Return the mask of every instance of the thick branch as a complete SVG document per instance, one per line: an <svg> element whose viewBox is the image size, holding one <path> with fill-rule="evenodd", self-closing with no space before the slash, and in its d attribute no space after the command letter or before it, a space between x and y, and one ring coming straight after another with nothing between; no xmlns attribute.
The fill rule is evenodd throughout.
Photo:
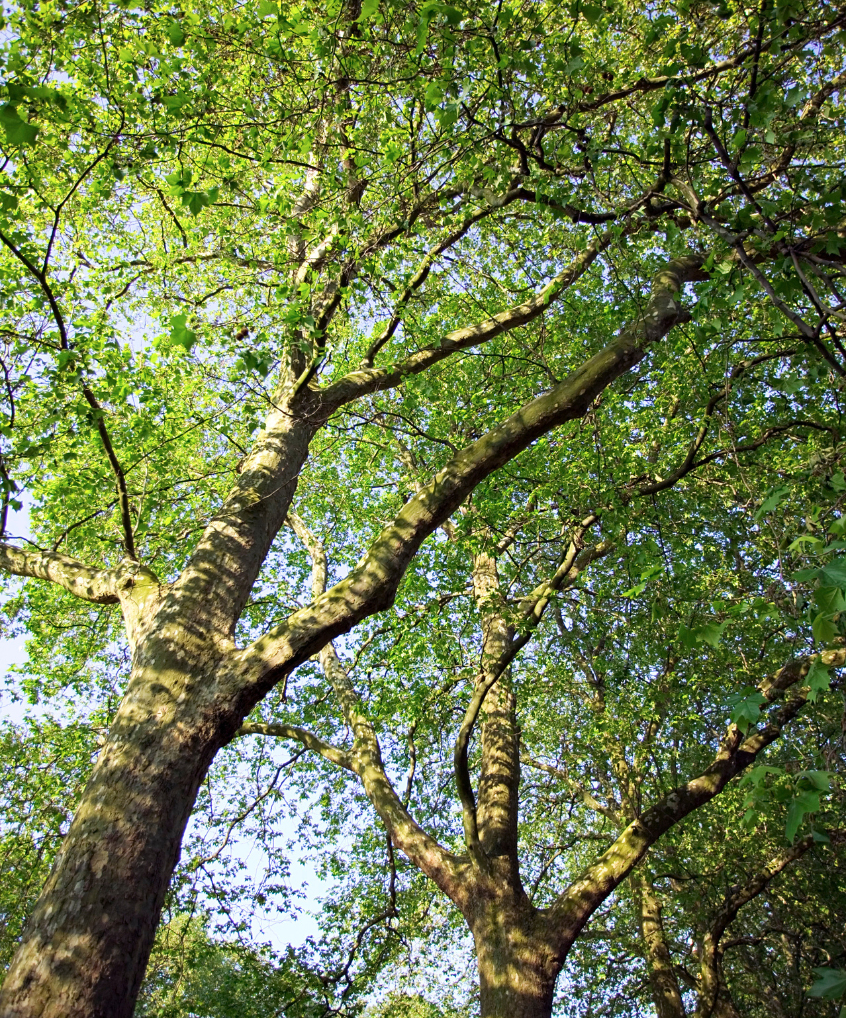
<svg viewBox="0 0 846 1018"><path fill-rule="evenodd" d="M658 1018L686 1018L686 1013L665 933L660 902L648 875L637 868L630 874L630 882L639 915L639 921L653 998Z"/></svg>
<svg viewBox="0 0 846 1018"><path fill-rule="evenodd" d="M552 578L541 585L520 603L523 611L522 633L498 654L496 663L478 678L455 743L453 755L457 789L461 803L466 843L472 855L478 855L478 833L475 801L468 765L469 742L482 706L488 693L529 640L540 621L553 593L573 584L590 562L608 552L611 546L604 542L580 554L581 540L587 530L598 518L591 516L582 522L561 563Z"/></svg>
<svg viewBox="0 0 846 1018"><path fill-rule="evenodd" d="M693 255L670 262L656 277L646 311L597 354L544 395L536 398L474 443L457 453L421 491L408 501L394 522L385 528L349 575L312 603L266 634L239 655L240 666L255 676L253 687L259 695L283 675L362 619L391 606L399 583L422 542L449 518L480 481L528 447L535 440L563 422L582 417L596 397L618 377L643 359L650 345L664 337L673 326L689 318L676 299L685 281L707 278L701 269L702 257Z"/></svg>
<svg viewBox="0 0 846 1018"><path fill-rule="evenodd" d="M382 368L367 367L349 374L326 388L323 393L324 406L334 408L341 406L369 393L385 390L399 384L406 376L419 373L456 352L478 346L512 329L526 324L539 316L557 300L568 288L586 272L598 255L616 239L616 234L607 231L599 237L531 299L493 316L485 321L446 334L437 346L423 348L403 360Z"/></svg>
<svg viewBox="0 0 846 1018"><path fill-rule="evenodd" d="M29 577L50 581L59 585L82 599L99 604L113 604L119 601L114 571L95 568L58 552L24 549L2 542L0 546L0 568L14 575Z"/></svg>

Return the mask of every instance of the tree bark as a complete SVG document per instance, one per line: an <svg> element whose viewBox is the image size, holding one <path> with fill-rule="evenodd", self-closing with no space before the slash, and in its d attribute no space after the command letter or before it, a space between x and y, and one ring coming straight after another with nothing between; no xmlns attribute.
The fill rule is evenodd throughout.
<svg viewBox="0 0 846 1018"><path fill-rule="evenodd" d="M182 836L200 784L218 746L218 719L184 701L177 705L162 689L174 690L175 668L140 668L133 677L50 876L34 910L0 992L0 1015L12 1018L130 1018L142 980L168 884L179 857Z"/></svg>
<svg viewBox="0 0 846 1018"><path fill-rule="evenodd" d="M551 1018L556 981L562 962L549 945L541 914L524 899L525 908L520 908L520 899L510 900L510 896L488 902L470 922L476 946L480 993L480 1018Z"/></svg>
<svg viewBox="0 0 846 1018"><path fill-rule="evenodd" d="M0 990L0 1016L11 1018L131 1018L169 882L179 858L182 837L200 785L218 749L230 740L262 691L244 682L238 671L231 631L242 604L285 516L315 427L277 409L272 413L238 481L176 583L166 590L145 567L130 563L110 572L94 571L54 553L39 556L36 575L52 570L66 587L93 601L120 600L134 661L127 689L55 863Z"/></svg>
<svg viewBox="0 0 846 1018"><path fill-rule="evenodd" d="M641 869L635 869L629 878L639 912L639 919L650 984L658 1018L685 1018L686 1013L664 930L660 904L648 875Z"/></svg>
<svg viewBox="0 0 846 1018"><path fill-rule="evenodd" d="M484 719L481 729L481 754L477 812L477 819L481 849L492 862L508 861L508 885L513 888L519 887L518 844L518 795L520 775L519 744L515 714L515 698L510 686L510 668L506 668L487 693L484 705ZM496 559L483 552L474 556L473 571L474 593L483 616L482 672L478 681L484 681L500 670L506 660L514 638L514 629L502 615L496 600L501 594Z"/></svg>

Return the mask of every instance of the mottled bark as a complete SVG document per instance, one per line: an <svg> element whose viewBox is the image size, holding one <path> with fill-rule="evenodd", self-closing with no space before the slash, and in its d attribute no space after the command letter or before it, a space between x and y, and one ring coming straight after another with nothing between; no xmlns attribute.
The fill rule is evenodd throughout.
<svg viewBox="0 0 846 1018"><path fill-rule="evenodd" d="M128 687L49 878L31 916L0 992L0 1015L9 1018L130 1018L141 983L168 884L179 855L182 836L201 782L217 750L229 740L255 701L255 694L231 668L234 648L228 636L233 620L233 602L243 602L290 503L314 426L275 412L218 518L212 522L178 582L165 590L145 567L130 562L113 571L95 570L54 553L25 553L36 560L26 574L51 579L91 601L120 601L134 658Z"/></svg>
<svg viewBox="0 0 846 1018"><path fill-rule="evenodd" d="M515 698L510 686L510 668L503 669L515 634L514 629L503 617L497 603L500 593L496 560L485 552L474 555L473 570L474 593L482 614L482 667L478 681L484 682L496 674L502 673L488 691L483 705L484 719L481 729L481 755L477 810L477 821L480 847L487 858L504 869L503 875L512 888L519 887L518 848L517 844L518 794L520 776L519 741L515 716Z"/></svg>
<svg viewBox="0 0 846 1018"><path fill-rule="evenodd" d="M141 983L170 876L178 860L181 839L201 781L220 743L221 717L201 691L203 683L213 677L214 664L185 632L148 640L50 876L31 917L0 993L0 1015L10 1018L129 1018Z"/></svg>
<svg viewBox="0 0 846 1018"><path fill-rule="evenodd" d="M648 874L642 870L634 870L629 878L639 915L639 922L652 995L658 1018L685 1018L686 1013L674 969L664 929L660 902L655 894Z"/></svg>
<svg viewBox="0 0 846 1018"><path fill-rule="evenodd" d="M563 961L550 947L548 934L541 917L525 900L501 900L487 903L470 921L476 947L479 981L481 1018L550 1018L557 977Z"/></svg>

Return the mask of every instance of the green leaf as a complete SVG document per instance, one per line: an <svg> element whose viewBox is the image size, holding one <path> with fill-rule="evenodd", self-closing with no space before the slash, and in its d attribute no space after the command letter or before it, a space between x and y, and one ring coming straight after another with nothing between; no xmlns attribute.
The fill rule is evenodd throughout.
<svg viewBox="0 0 846 1018"><path fill-rule="evenodd" d="M716 648L721 642L723 632L729 622L718 623L710 623L700 628L698 632L698 638L712 647Z"/></svg>
<svg viewBox="0 0 846 1018"><path fill-rule="evenodd" d="M846 610L846 603L840 590L835 586L821 586L814 591L814 601L822 611L830 615ZM826 574L824 569L821 574L821 578Z"/></svg>
<svg viewBox="0 0 846 1018"><path fill-rule="evenodd" d="M8 140L12 145L30 145L35 142L38 132L38 128L22 119L13 104L9 103L0 107L0 119Z"/></svg>
<svg viewBox="0 0 846 1018"><path fill-rule="evenodd" d="M790 491L789 486L782 486L770 492L755 515L755 519L759 519L764 515L775 509L788 495Z"/></svg>
<svg viewBox="0 0 846 1018"><path fill-rule="evenodd" d="M846 589L846 559L840 558L834 560L826 565L819 573L821 584L839 587L841 590Z"/></svg>
<svg viewBox="0 0 846 1018"><path fill-rule="evenodd" d="M809 689L808 702L815 703L819 693L828 690L830 686L830 671L817 657L813 661L806 677L805 684Z"/></svg>
<svg viewBox="0 0 846 1018"><path fill-rule="evenodd" d="M79 355L76 350L61 350L58 354L56 359L59 370L63 370L74 364Z"/></svg>
<svg viewBox="0 0 846 1018"><path fill-rule="evenodd" d="M432 81L427 86L425 94L425 102L427 110L434 110L443 99L443 90L439 81Z"/></svg>
<svg viewBox="0 0 846 1018"><path fill-rule="evenodd" d="M820 791L829 791L831 787L831 773L827 771L807 770L799 773L796 779L797 787L802 787L806 789Z"/></svg>
<svg viewBox="0 0 846 1018"><path fill-rule="evenodd" d="M640 573L640 582L626 591L623 592L621 596L626 597L636 597L644 591L649 581L657 575L663 572L663 564L658 563L649 566Z"/></svg>
<svg viewBox="0 0 846 1018"><path fill-rule="evenodd" d="M217 199L218 192L215 187L208 192L196 191L185 191L181 196L182 204L188 208L192 215L197 216L202 210L210 205Z"/></svg>
<svg viewBox="0 0 846 1018"><path fill-rule="evenodd" d="M170 337L171 341L174 345L182 347L186 352L190 351L197 340L197 334L187 327L187 314L181 314L172 317L170 320L171 330Z"/></svg>
<svg viewBox="0 0 846 1018"><path fill-rule="evenodd" d="M420 16L418 26L416 42L415 55L420 57L425 47L431 18L431 14L426 12L425 7Z"/></svg>
<svg viewBox="0 0 846 1018"><path fill-rule="evenodd" d="M825 613L817 613L812 620L812 631L816 640L819 642L827 644L831 642L837 634L837 630L835 626L826 615Z"/></svg>
<svg viewBox="0 0 846 1018"><path fill-rule="evenodd" d="M820 538L814 536L809 534L804 534L797 538L788 546L788 550L794 551L801 547L803 544L820 545L823 543Z"/></svg>
<svg viewBox="0 0 846 1018"><path fill-rule="evenodd" d="M819 576L820 570L817 566L817 568L812 568L797 570L791 574L791 579L800 582L808 582L815 579Z"/></svg>
<svg viewBox="0 0 846 1018"><path fill-rule="evenodd" d="M808 790L800 792L794 796L788 808L788 813L785 831L787 840L792 843L795 839L796 834L806 814L817 812L820 807L820 800L818 792Z"/></svg>
<svg viewBox="0 0 846 1018"><path fill-rule="evenodd" d="M726 704L731 709L730 720L745 734L751 725L755 724L759 719L762 706L767 703L766 697L758 690L751 686L746 686L740 691L732 695L727 699Z"/></svg>
<svg viewBox="0 0 846 1018"><path fill-rule="evenodd" d="M739 783L741 787L748 784L758 787L765 780L768 775L782 775L784 772L783 768L767 765L759 765L750 769L743 777Z"/></svg>
<svg viewBox="0 0 846 1018"><path fill-rule="evenodd" d="M0 191L0 208L3 211L11 211L18 208L18 200L16 196Z"/></svg>
<svg viewBox="0 0 846 1018"><path fill-rule="evenodd" d="M817 979L808 992L811 997L839 1000L846 995L846 970L838 970L822 967L813 969Z"/></svg>
<svg viewBox="0 0 846 1018"><path fill-rule="evenodd" d="M360 21L370 20L377 11L379 4L379 0L363 0L361 7L361 12L359 18Z"/></svg>
<svg viewBox="0 0 846 1018"><path fill-rule="evenodd" d="M181 46L184 42L186 37L184 32L180 25L175 21L171 21L166 26L166 33L171 43L176 46Z"/></svg>

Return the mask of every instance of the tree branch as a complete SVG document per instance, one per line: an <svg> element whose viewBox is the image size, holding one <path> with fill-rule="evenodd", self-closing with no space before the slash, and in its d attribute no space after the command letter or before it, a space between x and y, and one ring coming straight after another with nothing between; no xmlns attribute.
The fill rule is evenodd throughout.
<svg viewBox="0 0 846 1018"><path fill-rule="evenodd" d="M352 759L348 752L322 740L312 732L298 726L283 724L269 724L253 722L246 722L236 731L235 736L255 734L288 740L297 741L310 750L322 756L334 764L350 771L354 770Z"/></svg>
<svg viewBox="0 0 846 1018"><path fill-rule="evenodd" d="M528 754L521 752L521 762L532 768L562 779L568 787L580 797L585 805L594 812L598 813L603 816L616 826L620 826L620 818L617 811L600 803L592 794L566 772L560 768L546 764L532 757Z"/></svg>
<svg viewBox="0 0 846 1018"><path fill-rule="evenodd" d="M384 824L392 842L442 890L454 898L462 895L462 881L457 877L465 861L449 853L416 822L397 794L384 768L378 737L346 670L329 641L319 652L320 664L333 690L354 738L353 750L345 755L347 762L341 764L358 776L369 799ZM312 594L316 598L324 593L327 573L327 563L324 546L296 513L288 513L288 522L312 557ZM317 750L327 756L325 750Z"/></svg>
<svg viewBox="0 0 846 1018"><path fill-rule="evenodd" d="M455 744L453 755L456 784L462 808L466 844L473 857L480 857L479 840L476 812L476 806L468 764L469 741L487 694L531 638L541 619L552 594L573 584L589 563L607 553L612 546L604 542L579 554L582 538L589 527L596 521L597 517L591 515L582 522L553 577L541 585L521 602L523 618L521 635L512 641L505 652L500 654L494 666L477 678L471 700L467 707Z"/></svg>
<svg viewBox="0 0 846 1018"><path fill-rule="evenodd" d="M45 580L58 584L81 599L100 604L112 604L119 602L114 571L95 568L63 554L51 551L22 549L0 541L0 568L11 574Z"/></svg>
<svg viewBox="0 0 846 1018"><path fill-rule="evenodd" d="M134 541L134 529L132 521L127 486L124 472L112 445L104 419L104 411L92 391L87 385L83 385L83 395L93 410L97 430L114 475L120 508L125 551L128 558L137 561L137 557Z"/></svg>
<svg viewBox="0 0 846 1018"><path fill-rule="evenodd" d="M537 771L542 771L562 780L567 786L572 791L578 796L587 808L602 815L616 827L620 827L620 817L617 811L609 806L605 806L573 778L560 768L554 767L523 752L520 756L520 762Z"/></svg>
<svg viewBox="0 0 846 1018"><path fill-rule="evenodd" d="M736 917L740 909L758 895L775 876L808 851L814 844L814 836L808 835L793 846L780 853L771 860L728 900L718 914L704 938L700 960L700 986L695 1014L696 1018L711 1018L723 983L722 972L722 953L720 941L725 930Z"/></svg>
<svg viewBox="0 0 846 1018"><path fill-rule="evenodd" d="M568 948L592 913L641 860L649 849L663 834L689 814L721 793L731 779L751 764L762 750L781 735L783 727L798 714L807 701L807 687L801 687L794 698L787 702L762 729L745 738L736 725L731 724L712 763L696 777L674 789L628 825L607 851L559 896L549 913L562 944ZM801 681L807 674L814 660L818 658L828 667L842 667L846 662L846 651L836 650L796 659L760 683L758 688L771 703L788 688Z"/></svg>
<svg viewBox="0 0 846 1018"><path fill-rule="evenodd" d="M409 375L418 374L456 352L483 344L504 333L529 322L538 317L587 271L599 254L617 238L617 234L607 231L592 243L533 297L482 322L456 330L445 335L437 346L423 348L403 360L382 368L365 367L347 375L323 390L323 402L327 409L334 409L370 393L394 387Z"/></svg>
<svg viewBox="0 0 846 1018"><path fill-rule="evenodd" d="M345 578L236 656L236 666L253 677L246 680L258 696L336 636L347 631L360 620L387 608L393 603L399 582L423 541L449 518L480 481L524 450L539 437L564 422L584 416L594 399L613 381L646 356L649 346L663 338L673 326L689 319L689 315L676 300L684 282L708 278L702 270L703 256L692 255L669 262L655 277L646 310L603 349L548 392L530 402L478 440L456 454L404 507L394 522L384 528L365 555Z"/></svg>
<svg viewBox="0 0 846 1018"><path fill-rule="evenodd" d="M429 250L419 265L417 270L408 282L396 303L389 322L372 343L361 363L361 369L368 369L372 367L374 359L383 346L392 338L402 319L401 314L411 297L425 282L437 258L463 238L474 225L497 210L500 206L489 205L466 218L458 228ZM509 197L511 201L516 197L516 193Z"/></svg>

